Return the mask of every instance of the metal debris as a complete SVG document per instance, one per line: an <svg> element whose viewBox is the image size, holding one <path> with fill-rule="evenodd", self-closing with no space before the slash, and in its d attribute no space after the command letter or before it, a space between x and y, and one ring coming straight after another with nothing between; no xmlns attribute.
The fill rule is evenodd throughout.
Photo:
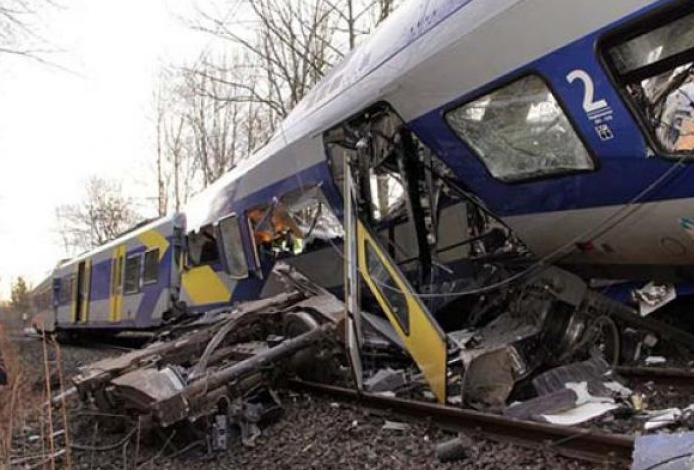
<svg viewBox="0 0 694 470"><path fill-rule="evenodd" d="M260 424L276 418L281 414L281 404L273 389L282 376L300 373L308 361L311 368L321 368L330 373L330 350L335 343L333 336L340 321L340 302L330 294L314 285L297 273L281 269L279 275L285 277L292 289L273 297L240 305L236 310L205 316L202 321L182 326L171 332L167 339L118 357L101 360L86 367L73 380L74 388L68 393L105 412L119 412L137 416L153 426L168 427L182 421L193 423L209 423L207 431L213 450L226 449L230 426L236 426L245 445L252 446L260 433ZM54 397L53 403L59 403L62 397ZM312 351L301 357L301 352Z"/></svg>
<svg viewBox="0 0 694 470"><path fill-rule="evenodd" d="M392 391L407 384L407 379L403 370L396 370L389 368L379 369L375 374L364 381L364 386L367 391L374 392L381 392Z"/></svg>
<svg viewBox="0 0 694 470"><path fill-rule="evenodd" d="M387 430L403 432L408 430L410 426L407 423L390 421L386 420L382 428L382 429Z"/></svg>

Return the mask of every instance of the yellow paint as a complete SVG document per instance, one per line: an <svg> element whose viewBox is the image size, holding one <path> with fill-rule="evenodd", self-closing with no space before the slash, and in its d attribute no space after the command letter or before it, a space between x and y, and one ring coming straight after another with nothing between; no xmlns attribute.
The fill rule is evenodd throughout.
<svg viewBox="0 0 694 470"><path fill-rule="evenodd" d="M397 268L362 224L358 221L357 228L358 256L359 268L367 284L390 321L391 324L425 377L437 399L441 403L446 403L447 346L444 334L413 292L408 283ZM409 334L402 328L376 283L370 276L366 259L366 247L367 243L378 257L394 280L397 288L405 297L409 314Z"/></svg>
<svg viewBox="0 0 694 470"><path fill-rule="evenodd" d="M126 245L121 245L114 248L111 263L111 286L109 318L109 322L119 322L122 318L122 307L123 297L122 293L123 277L123 262L126 249Z"/></svg>
<svg viewBox="0 0 694 470"><path fill-rule="evenodd" d="M182 279L182 286L184 291L190 300L190 305L195 306L227 302L229 302L231 294L217 273L209 266L199 266L183 272Z"/></svg>
<svg viewBox="0 0 694 470"><path fill-rule="evenodd" d="M138 239L147 247L147 251L157 248L159 249L159 261L162 260L169 246L168 240L156 230L153 229L143 233L138 236Z"/></svg>
<svg viewBox="0 0 694 470"><path fill-rule="evenodd" d="M76 266L76 270L74 274L70 277L71 299L72 299L71 306L71 323L75 323L76 319L76 315L77 303L76 301L77 297L78 281L79 262Z"/></svg>
<svg viewBox="0 0 694 470"><path fill-rule="evenodd" d="M82 318L82 323L88 323L89 319L90 296L91 282L92 259L87 259L85 262L84 274L83 283L83 289L82 310L81 314Z"/></svg>

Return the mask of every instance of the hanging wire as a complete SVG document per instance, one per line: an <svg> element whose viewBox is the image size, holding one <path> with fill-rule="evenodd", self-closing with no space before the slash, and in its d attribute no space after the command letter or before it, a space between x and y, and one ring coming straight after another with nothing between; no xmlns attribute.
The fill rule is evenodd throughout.
<svg viewBox="0 0 694 470"><path fill-rule="evenodd" d="M475 295L486 293L502 288L531 275L541 271L560 258L567 255L574 249L576 244L587 239L598 237L609 231L634 213L639 208L638 204L647 196L658 188L677 170L683 167L686 157L682 157L677 161L648 186L617 211L604 218L599 222L576 236L540 259L522 271L489 285L471 289L440 294L434 293L417 293L418 297L426 299L449 298L454 296ZM372 279L373 282L383 288L401 294L405 294L402 290L394 286L382 282L377 279ZM330 239L330 244L338 253L344 262L349 262L344 256L342 252ZM357 265L357 269L364 277L369 274ZM344 195L344 197L351 197L351 195Z"/></svg>

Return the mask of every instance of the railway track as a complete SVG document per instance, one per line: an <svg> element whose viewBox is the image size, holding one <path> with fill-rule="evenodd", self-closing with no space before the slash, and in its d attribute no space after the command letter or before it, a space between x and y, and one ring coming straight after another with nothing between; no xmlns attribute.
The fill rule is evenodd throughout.
<svg viewBox="0 0 694 470"><path fill-rule="evenodd" d="M498 440L536 449L546 449L564 456L602 464L619 462L631 463L634 446L634 437L625 435L602 433L574 427L567 427L512 419L501 416L453 407L363 393L350 389L302 381L292 381L289 386L296 391L322 395L336 400L357 402L365 407L380 410L385 410L396 415L432 422L443 428L467 433L494 440Z"/></svg>
<svg viewBox="0 0 694 470"><path fill-rule="evenodd" d="M694 388L694 371L688 369L678 368L664 368L642 367L619 367L615 370L619 375L627 379L642 382L652 382L659 385L666 385L681 388Z"/></svg>

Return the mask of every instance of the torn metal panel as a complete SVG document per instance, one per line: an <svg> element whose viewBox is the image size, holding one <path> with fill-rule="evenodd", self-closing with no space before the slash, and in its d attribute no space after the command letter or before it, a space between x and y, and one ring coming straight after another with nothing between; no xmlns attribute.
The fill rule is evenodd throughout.
<svg viewBox="0 0 694 470"><path fill-rule="evenodd" d="M553 424L565 426L574 426L592 420L618 408L617 404L606 402L601 403L589 402L578 406L574 408L561 413L551 414L546 414L542 415L543 421Z"/></svg>
<svg viewBox="0 0 694 470"><path fill-rule="evenodd" d="M571 364L554 368L535 377L532 381L533 386L539 395L547 395L566 388L566 383L593 382L601 382L607 380L612 380L607 377L611 372L610 367L604 359L597 356L586 361Z"/></svg>
<svg viewBox="0 0 694 470"><path fill-rule="evenodd" d="M639 312L642 317L647 316L663 307L677 298L677 293L674 284L658 284L654 282L650 282L640 289L633 291L633 296L639 305Z"/></svg>
<svg viewBox="0 0 694 470"><path fill-rule="evenodd" d="M666 470L688 470L694 467L694 432L685 432L687 433L644 435L636 438L631 470L647 470L651 469Z"/></svg>
<svg viewBox="0 0 694 470"><path fill-rule="evenodd" d="M364 381L364 386L367 391L376 392L393 391L407 384L407 379L403 370L394 370L390 368L379 369L375 374Z"/></svg>
<svg viewBox="0 0 694 470"><path fill-rule="evenodd" d="M168 398L184 389L185 383L179 372L171 367L167 366L161 369L148 368L140 369L127 373L114 379L110 383L112 389L111 394L118 402L139 410L145 410L155 402Z"/></svg>
<svg viewBox="0 0 694 470"><path fill-rule="evenodd" d="M541 416L545 414L554 414L570 410L576 407L578 396L574 390L564 388L560 390L522 402L513 404L504 410L504 415L515 419L540 421Z"/></svg>

